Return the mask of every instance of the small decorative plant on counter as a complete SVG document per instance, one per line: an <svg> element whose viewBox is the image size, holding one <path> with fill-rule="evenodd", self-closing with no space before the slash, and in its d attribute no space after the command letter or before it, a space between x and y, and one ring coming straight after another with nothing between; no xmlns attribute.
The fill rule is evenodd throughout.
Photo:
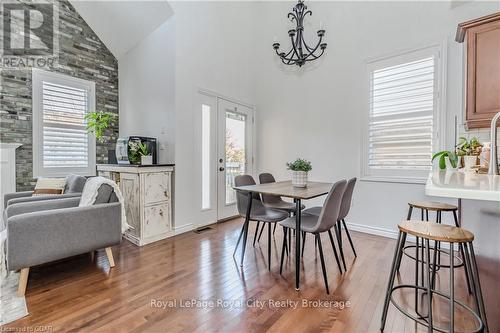
<svg viewBox="0 0 500 333"><path fill-rule="evenodd" d="M147 165L151 165L152 163L152 157L151 152L149 152L148 146L144 143L138 140L134 140L129 142L130 163L134 164Z"/></svg>
<svg viewBox="0 0 500 333"><path fill-rule="evenodd" d="M478 156L482 153L481 152L483 145L476 137L472 137L469 141L464 137L460 137L459 142L456 149L457 155L463 159L463 165L466 170L469 170L476 166L478 160Z"/></svg>
<svg viewBox="0 0 500 333"><path fill-rule="evenodd" d="M476 137L473 137L469 140L463 137L459 137L459 143L456 145L455 152L447 151L442 151L435 153L432 157L432 161L439 157L439 169L446 169L446 160L447 158L452 168L456 168L459 164L460 159L463 159L463 165L465 169L470 169L476 165L478 156L480 155L482 146L483 146Z"/></svg>
<svg viewBox="0 0 500 333"><path fill-rule="evenodd" d="M95 111L85 114L84 118L86 122L86 129L88 133L94 133L96 138L100 143L104 142L104 134L105 130L109 128L118 118L118 115L110 112Z"/></svg>
<svg viewBox="0 0 500 333"><path fill-rule="evenodd" d="M458 156L454 153L450 151L442 151L435 153L432 157L432 161L439 157L439 168L443 170L446 169L446 159L448 159L450 164L453 168L457 168L458 162Z"/></svg>
<svg viewBox="0 0 500 333"><path fill-rule="evenodd" d="M292 171L292 185L295 187L306 187L307 183L308 173L312 168L311 162L303 159L298 158L293 162L286 164L288 169Z"/></svg>

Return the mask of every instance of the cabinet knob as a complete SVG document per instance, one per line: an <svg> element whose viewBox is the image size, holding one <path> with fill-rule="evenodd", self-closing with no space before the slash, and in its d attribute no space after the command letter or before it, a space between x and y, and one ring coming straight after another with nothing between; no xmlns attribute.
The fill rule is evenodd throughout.
<svg viewBox="0 0 500 333"><path fill-rule="evenodd" d="M169 198L168 197L168 193L165 189L164 193L165 197Z"/></svg>

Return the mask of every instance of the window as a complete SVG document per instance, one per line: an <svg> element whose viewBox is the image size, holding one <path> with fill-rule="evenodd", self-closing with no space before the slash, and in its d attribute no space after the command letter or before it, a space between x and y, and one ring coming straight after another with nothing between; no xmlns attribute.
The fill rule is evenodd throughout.
<svg viewBox="0 0 500 333"><path fill-rule="evenodd" d="M202 104L202 171L202 209L211 209L211 200L210 196L211 192L211 186L210 182L211 174L211 150L210 152L211 142L210 138L211 136L211 126L210 122L211 118L211 107L208 105Z"/></svg>
<svg viewBox="0 0 500 333"><path fill-rule="evenodd" d="M64 176L70 173L89 175L95 174L95 137L86 133L86 126L84 118L85 114L95 109L95 86L94 82L75 78L56 73L33 69L32 83L33 87L33 169L34 177L43 176Z"/></svg>
<svg viewBox="0 0 500 333"><path fill-rule="evenodd" d="M368 125L365 132L365 147L363 163L363 178L370 180L398 180L406 182L421 182L426 179L432 166L431 162L432 152L439 147L437 140L438 133L437 128L439 105L440 67L439 63L440 55L438 47L431 47L394 56L368 62L369 82L369 106Z"/></svg>

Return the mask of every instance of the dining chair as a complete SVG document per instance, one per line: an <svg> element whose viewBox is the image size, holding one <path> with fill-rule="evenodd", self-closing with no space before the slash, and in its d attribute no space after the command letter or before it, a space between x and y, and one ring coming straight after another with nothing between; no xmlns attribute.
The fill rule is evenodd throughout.
<svg viewBox="0 0 500 333"><path fill-rule="evenodd" d="M262 201L265 206L271 208L282 210L287 212L291 217L295 212L296 208L294 203L283 200L281 196L265 194L262 194ZM276 182L274 176L270 173L261 173L259 176L259 182L262 184L272 183ZM264 224L261 230L257 241L259 242L264 229ZM257 226L256 232L254 236L253 244L255 244L257 233L259 227ZM277 225L276 223L274 227L273 233L274 235ZM301 204L301 210L305 208L305 206ZM291 237L289 239L289 244L290 246Z"/></svg>
<svg viewBox="0 0 500 333"><path fill-rule="evenodd" d="M357 179L358 178L354 177L347 182L347 186L342 198L340 210L339 215L339 219L335 225L335 230L337 238L339 245L339 250L343 264L344 270L346 270L346 266L345 261L343 250L342 231L342 226L343 226L352 250L355 257L358 257L350 234L345 222L345 219L349 213L352 201L352 196ZM319 215L323 207L311 207L304 211L304 213L315 215ZM305 241L302 242L304 247L304 245ZM305 248L303 247L302 254ZM303 233L303 239L305 236Z"/></svg>
<svg viewBox="0 0 500 333"><path fill-rule="evenodd" d="M347 180L342 180L335 183L332 187L325 201L325 203L319 215L308 214L304 212L301 216L301 232L310 233L314 235L319 249L324 281L327 294L329 294L328 282L324 257L320 233L328 232L330 240L338 268L342 275L342 271L338 255L335 246L331 230L335 225L339 219L341 200L347 185ZM286 228L292 229L296 229L296 220L292 216L278 223ZM285 248L287 242L286 233L283 243L280 266L280 275L282 272Z"/></svg>
<svg viewBox="0 0 500 333"><path fill-rule="evenodd" d="M271 263L271 225L288 218L288 214L284 211L270 208L265 206L262 202L258 193L252 193L252 202L249 221L254 221L268 224L268 268L270 271ZM241 217L245 218L249 201L248 192L236 191L236 200L238 212ZM256 183L251 175L237 175L234 181L235 186L240 186L255 185ZM245 233L243 240L242 255L244 257L247 239L247 233L244 232L245 225L243 225L233 255L235 254L242 237Z"/></svg>

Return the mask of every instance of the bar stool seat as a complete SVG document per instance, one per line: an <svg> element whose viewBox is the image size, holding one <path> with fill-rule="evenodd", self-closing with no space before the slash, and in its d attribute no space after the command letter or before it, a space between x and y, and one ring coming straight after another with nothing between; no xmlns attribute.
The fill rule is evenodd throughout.
<svg viewBox="0 0 500 333"><path fill-rule="evenodd" d="M432 211L455 211L459 208L455 205L445 203L428 201L414 201L408 203L409 206L414 208L427 210Z"/></svg>
<svg viewBox="0 0 500 333"><path fill-rule="evenodd" d="M439 224L431 222L423 222L418 220L402 221L398 226L399 230L408 234L410 234L416 237L437 241L456 243L468 243L474 241L474 235L470 231L450 225Z"/></svg>
<svg viewBox="0 0 500 333"><path fill-rule="evenodd" d="M473 332L488 332L488 328L478 269L473 246L474 235L469 231L459 227L418 220L409 220L401 222L398 226L399 235L391 266L390 275L381 318L381 332L385 327L389 303L393 304L397 310L414 321L427 327L429 333L436 332L455 332L455 310L457 306L468 312L474 317L477 324ZM456 244L463 250L465 263L471 269L466 272L471 282L471 286L475 308L470 307L455 298L455 287L454 264L453 260L450 261L449 274L449 295L435 288L435 281L437 265L437 246L441 241L449 244L450 257L453 258ZM415 264L415 284L402 283L395 285L396 272L403 256L407 235L415 236L417 240L416 244L415 253L417 260ZM449 301L449 328L435 326L433 319L433 297L441 297ZM414 291L414 309L406 309L409 303L403 301L407 306L403 307L393 296L394 291L408 289ZM422 240L423 251L422 256L426 257L421 260L426 263L426 268L421 271L425 273L425 281L419 282L419 265L418 261L419 245L419 239ZM427 314L423 315L419 313L419 303L420 295L426 298ZM430 241L434 241L434 250L432 259ZM438 313L442 313L443 308L439 307Z"/></svg>

